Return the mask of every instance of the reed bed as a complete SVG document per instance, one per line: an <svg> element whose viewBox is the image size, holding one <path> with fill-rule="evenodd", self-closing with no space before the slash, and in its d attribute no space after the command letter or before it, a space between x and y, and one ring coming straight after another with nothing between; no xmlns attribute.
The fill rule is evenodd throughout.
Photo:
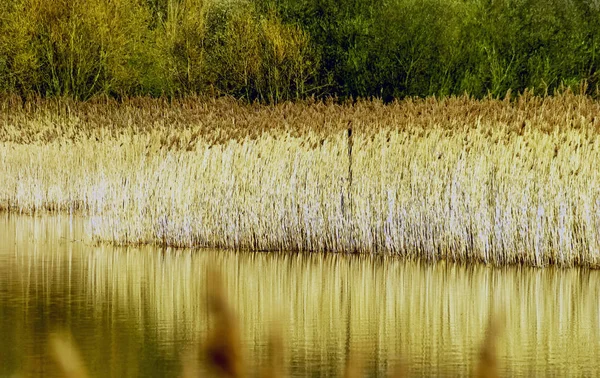
<svg viewBox="0 0 600 378"><path fill-rule="evenodd" d="M20 212L61 211L89 215L89 231L96 240L122 245L147 244L180 247L218 247L251 250L322 251L394 254L411 258L541 266L598 266L600 259L600 171L599 104L587 97L566 94L543 98L525 95L513 100L473 100L467 97L402 101L387 105L372 100L349 104L317 103L282 104L273 106L246 105L230 100L185 99L169 103L162 100L132 99L118 103L110 100L82 103L59 100L39 100L23 104L10 98L4 100L0 132L0 208Z"/></svg>

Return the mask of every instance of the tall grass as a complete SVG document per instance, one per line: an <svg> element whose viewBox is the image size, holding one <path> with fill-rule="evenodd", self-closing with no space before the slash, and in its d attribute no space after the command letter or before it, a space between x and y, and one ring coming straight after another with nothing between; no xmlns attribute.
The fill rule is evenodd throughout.
<svg viewBox="0 0 600 378"><path fill-rule="evenodd" d="M598 266L600 255L600 177L596 166L600 158L600 140L597 134L599 105L588 98L566 94L551 98L521 97L513 102L492 100L476 101L466 98L409 100L388 105L368 101L345 105L323 104L284 104L268 107L242 104L228 100L203 102L191 99L169 104L157 99L84 104L58 101L41 101L21 110L5 106L0 134L0 207L11 211L32 212L44 210L81 211L90 216L91 232L97 240L123 244L155 244L180 247L221 247L256 250L321 251L396 254L410 258L441 259L502 264ZM350 155L348 129L352 129L352 149Z"/></svg>

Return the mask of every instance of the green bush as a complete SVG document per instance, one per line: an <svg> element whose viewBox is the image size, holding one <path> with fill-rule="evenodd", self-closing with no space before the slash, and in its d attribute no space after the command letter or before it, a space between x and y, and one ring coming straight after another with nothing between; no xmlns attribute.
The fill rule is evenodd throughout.
<svg viewBox="0 0 600 378"><path fill-rule="evenodd" d="M8 78L8 86L22 94L35 93L45 96L67 96L84 99L99 93L114 95L142 94L154 88L143 87L144 80L157 73L152 68L153 57L150 53L152 46L147 34L147 10L139 4L126 0L103 1L69 0L13 0L6 11L0 35L0 48L5 59L5 71L3 76Z"/></svg>
<svg viewBox="0 0 600 378"><path fill-rule="evenodd" d="M468 93L475 97L504 96L509 90L519 92L529 90L539 94L547 94L566 87L595 94L599 85L600 8L595 1L536 0L122 0L8 0L0 3L0 92L22 95L63 96L85 99L98 95L119 97L136 95L169 96L201 95L208 96L229 95L253 101L273 102L305 98L310 96L348 98L376 96L388 100L407 96L450 95Z"/></svg>

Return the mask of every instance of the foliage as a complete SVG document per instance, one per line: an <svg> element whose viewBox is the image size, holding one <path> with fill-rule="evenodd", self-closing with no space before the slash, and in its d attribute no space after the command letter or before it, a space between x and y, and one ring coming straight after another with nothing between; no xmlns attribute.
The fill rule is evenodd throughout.
<svg viewBox="0 0 600 378"><path fill-rule="evenodd" d="M167 96L203 95L208 96L229 95L248 100L272 102L316 96L345 98L378 97L388 100L410 96L469 94L476 97L503 96L509 91L522 92L527 89L544 95L566 87L596 95L599 82L600 10L596 1L534 0L229 0L58 0L8 0L0 4L0 92L22 95L65 96L86 99L96 95L121 97L138 95Z"/></svg>

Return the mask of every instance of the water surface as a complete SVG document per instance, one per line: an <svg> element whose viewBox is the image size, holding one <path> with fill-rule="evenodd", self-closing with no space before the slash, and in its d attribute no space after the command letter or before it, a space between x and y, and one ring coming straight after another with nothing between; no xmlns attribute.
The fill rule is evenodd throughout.
<svg viewBox="0 0 600 378"><path fill-rule="evenodd" d="M47 347L48 334L59 331L71 334L92 377L179 377L182 357L204 343L214 327L207 305L207 273L216 269L221 274L226 298L237 315L248 376L253 376L270 359L269 336L275 329L282 340L285 369L294 377L321 377L338 375L350 357L365 368L365 375L382 377L401 366L412 376L468 376L474 368L491 313L502 325L496 349L502 376L596 376L600 374L600 275L597 271L465 266L445 263L429 264L403 261L393 257L328 254L253 253L212 250L173 250L147 247L125 248L92 245L85 237L85 219L53 216L31 217L0 214L0 377L58 377Z"/></svg>

